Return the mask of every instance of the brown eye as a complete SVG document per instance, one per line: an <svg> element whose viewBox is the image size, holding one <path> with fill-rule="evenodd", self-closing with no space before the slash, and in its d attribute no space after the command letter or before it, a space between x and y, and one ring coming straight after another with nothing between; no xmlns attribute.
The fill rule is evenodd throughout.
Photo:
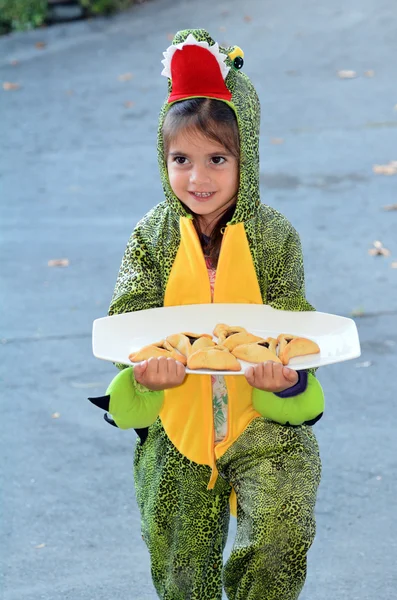
<svg viewBox="0 0 397 600"><path fill-rule="evenodd" d="M223 157L219 156L214 156L216 157L212 157L212 160L213 164L219 165L224 163L227 160Z"/></svg>

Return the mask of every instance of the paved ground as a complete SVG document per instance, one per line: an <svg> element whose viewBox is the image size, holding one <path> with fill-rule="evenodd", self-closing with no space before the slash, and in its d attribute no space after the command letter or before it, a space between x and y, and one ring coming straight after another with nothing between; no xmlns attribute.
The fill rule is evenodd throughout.
<svg viewBox="0 0 397 600"><path fill-rule="evenodd" d="M2 427L2 599L7 600L154 600L147 555L139 534L139 520L134 500L131 461L134 434L106 426L99 412L85 400L88 395L101 395L114 372L112 366L91 357L91 320L105 314L128 235L139 217L163 197L157 175L155 144L157 113L166 91L160 63L169 35L186 26L206 26L221 42L238 43L246 52L246 70L252 77L262 98L262 199L285 213L300 231L305 251L308 297L320 310L348 316L357 309L365 313L357 320L364 353L359 360L325 368L319 375L327 394L327 414L316 428L321 445L324 468L317 509L318 536L310 554L310 570L302 600L392 600L397 586L396 453L397 270L390 267L397 258L397 211L384 212L383 207L396 202L396 177L373 174L372 166L396 160L397 47L395 5L389 0L272 2L257 0L238 2L154 0L113 19L82 22L0 39L0 81L21 84L19 91L0 90L2 146L1 203L2 309L1 313ZM371 257L367 251L377 239L393 252L389 257ZM69 258L68 268L48 268L48 259ZM342 80L336 75L338 70L355 70L358 78ZM132 72L131 80L120 81L117 76ZM271 143L272 138L283 138L284 144Z"/></svg>

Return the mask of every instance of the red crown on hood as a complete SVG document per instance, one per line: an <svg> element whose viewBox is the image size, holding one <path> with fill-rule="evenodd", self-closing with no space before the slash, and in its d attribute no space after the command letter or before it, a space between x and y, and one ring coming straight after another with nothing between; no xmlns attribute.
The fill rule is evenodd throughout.
<svg viewBox="0 0 397 600"><path fill-rule="evenodd" d="M199 42L190 34L183 44L170 46L164 54L165 59L162 61L165 67L162 74L170 78L172 85L172 90L168 99L168 103L191 97L207 97L230 101L233 96L227 87L224 80L230 68L223 63L227 56L219 52L218 43L210 47L207 42Z"/></svg>

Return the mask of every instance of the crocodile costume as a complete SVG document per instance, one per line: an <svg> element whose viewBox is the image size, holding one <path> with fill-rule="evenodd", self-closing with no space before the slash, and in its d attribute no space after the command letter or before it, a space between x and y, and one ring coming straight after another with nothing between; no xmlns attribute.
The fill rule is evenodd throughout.
<svg viewBox="0 0 397 600"><path fill-rule="evenodd" d="M303 389L276 394L252 388L243 376L227 376L228 406L228 433L223 441L214 445L211 376L187 375L181 386L162 392L152 392L135 382L131 367L121 371L110 384L105 397L90 400L112 414L113 423L122 429L133 428L139 433L134 460L134 472L137 500L141 512L142 534L150 552L152 576L159 597L166 600L221 600L223 584L230 600L292 600L298 597L306 576L306 555L315 534L314 507L320 475L320 462L316 440L310 426L321 417L324 406L323 392L313 373L305 374ZM218 263L213 302L263 303L282 310L314 310L305 299L303 261L299 237L289 222L277 211L261 203L259 193L259 131L260 109L256 92L248 78L242 71L243 55L238 47L220 48L204 30L186 30L178 33L166 53L164 74L168 77L168 96L160 115L158 153L165 200L154 208L138 223L129 241L123 258L110 308L109 315L164 306L212 302L210 288L202 249L191 218L170 187L163 148L162 125L168 109L173 102L193 97L213 97L228 103L235 113L239 128L241 150L239 188L236 209L225 230ZM237 499L237 535L230 558L222 570L222 555L228 531L229 505L232 490Z"/></svg>

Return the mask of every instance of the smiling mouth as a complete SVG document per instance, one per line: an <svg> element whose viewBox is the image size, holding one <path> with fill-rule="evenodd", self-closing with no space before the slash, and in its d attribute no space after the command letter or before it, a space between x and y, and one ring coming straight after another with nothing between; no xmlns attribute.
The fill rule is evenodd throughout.
<svg viewBox="0 0 397 600"><path fill-rule="evenodd" d="M208 199L213 196L215 192L197 192L189 191L190 194L195 198L199 200Z"/></svg>

